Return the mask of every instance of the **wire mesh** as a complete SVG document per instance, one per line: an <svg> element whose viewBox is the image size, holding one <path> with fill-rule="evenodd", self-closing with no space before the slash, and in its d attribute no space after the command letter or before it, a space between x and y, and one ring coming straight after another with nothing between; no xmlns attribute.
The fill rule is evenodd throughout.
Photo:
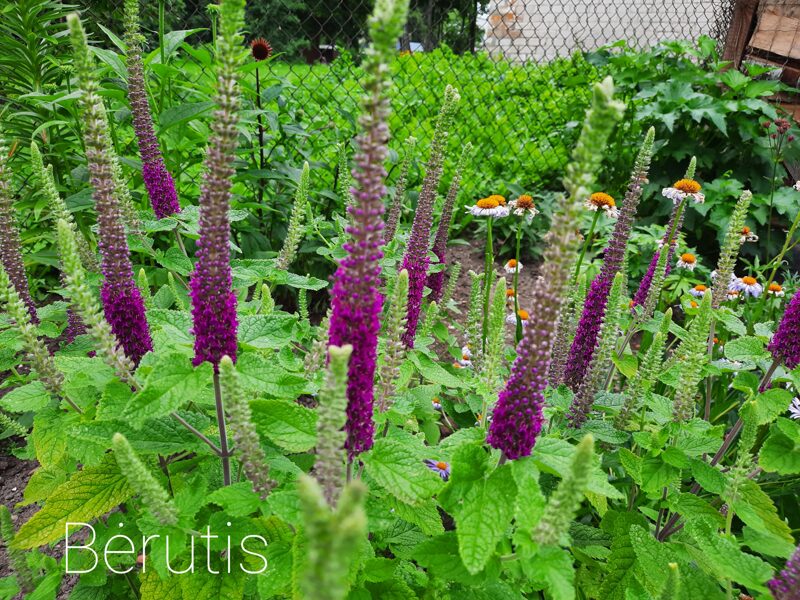
<svg viewBox="0 0 800 600"><path fill-rule="evenodd" d="M462 90L461 114L451 135L460 145L471 140L482 171L474 176L488 180L501 176L512 167L518 167L534 181L548 178L564 164L589 99L587 84L601 74L583 59L583 54L622 39L632 48L646 48L664 40L695 39L705 34L721 42L729 26L733 0L412 0L405 34L398 42L393 103L392 138L400 141L429 131L446 83ZM247 22L248 38L265 37L278 55L270 62L267 74L279 80L283 96L307 108L298 113L311 131L327 125L352 137L360 92L358 85L360 53L363 49L366 20L373 5L369 0L264 0L248 3ZM192 46L212 40L215 15L204 0L166 0L143 3L142 24L155 48L159 29L175 31L203 28L188 39ZM189 65L179 86L191 97L211 75L187 44L180 52ZM121 24L119 3L110 0L81 0L91 23ZM261 89L269 95L269 84Z"/></svg>

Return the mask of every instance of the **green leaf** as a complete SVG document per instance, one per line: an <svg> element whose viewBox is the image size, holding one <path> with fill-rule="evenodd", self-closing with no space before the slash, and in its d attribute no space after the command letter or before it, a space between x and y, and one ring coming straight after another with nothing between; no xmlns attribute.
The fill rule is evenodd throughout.
<svg viewBox="0 0 800 600"><path fill-rule="evenodd" d="M395 516L419 527L426 535L434 536L444 532L444 527L442 523L442 519L437 509L436 503L433 499L421 501L412 506L401 501L393 496L389 495L386 500L392 511Z"/></svg>
<svg viewBox="0 0 800 600"><path fill-rule="evenodd" d="M669 487L680 478L680 469L665 463L661 457L645 457L641 464L641 484L642 490L651 495L659 495L664 487Z"/></svg>
<svg viewBox="0 0 800 600"><path fill-rule="evenodd" d="M543 436L538 440L531 456L539 469L563 477L569 470L576 447L565 440L553 437ZM608 482L608 476L600 467L600 455L595 455L595 461L597 466L592 472L587 491L604 496L611 499L621 499L625 496Z"/></svg>
<svg viewBox="0 0 800 600"><path fill-rule="evenodd" d="M458 552L456 532L450 531L436 537L424 541L414 548L414 560L421 566L425 568L433 575L445 581L453 581L468 585L476 585L486 578L483 574L471 575L464 566ZM499 569L496 560L487 567L486 572L492 571L496 573Z"/></svg>
<svg viewBox="0 0 800 600"><path fill-rule="evenodd" d="M126 477L120 473L118 466L112 455L107 455L102 463L93 467L88 467L78 472L69 480L57 488L48 499L44 507L20 528L14 540L14 546L23 549L29 549L53 542L65 537L65 523L85 523L102 515L130 498L134 493L128 484Z"/></svg>
<svg viewBox="0 0 800 600"><path fill-rule="evenodd" d="M40 410L49 404L51 398L40 381L34 381L12 390L0 399L0 407L10 412L16 413L35 412Z"/></svg>
<svg viewBox="0 0 800 600"><path fill-rule="evenodd" d="M181 275L186 276L190 275L193 269L193 262L178 248L172 247L161 253L159 252L156 257L157 262L166 269L173 271Z"/></svg>
<svg viewBox="0 0 800 600"><path fill-rule="evenodd" d="M483 570L492 555L498 543L502 538L514 514L514 500L517 490L510 465L504 465L491 473L487 479L476 482L463 498L459 511L455 515L457 536L459 543L459 551L463 562L470 574L475 574Z"/></svg>
<svg viewBox="0 0 800 600"><path fill-rule="evenodd" d="M275 444L289 452L304 452L313 448L317 441L316 428L317 413L296 403L280 400L270 400L260 399L251 402L253 421L259 432Z"/></svg>
<svg viewBox="0 0 800 600"><path fill-rule="evenodd" d="M738 338L727 343L724 347L724 353L726 358L730 360L745 363L745 365L754 365L757 361L768 357L769 353L765 349L763 340L753 336L746 336Z"/></svg>
<svg viewBox="0 0 800 600"><path fill-rule="evenodd" d="M241 317L238 329L238 341L243 345L261 349L273 349L278 350L292 343L292 332L296 319L293 315L274 313L269 315L249 315Z"/></svg>
<svg viewBox="0 0 800 600"><path fill-rule="evenodd" d="M212 381L213 369L207 361L197 367L193 367L190 360L184 353L170 352L158 356L152 370L148 376L142 389L133 396L125 409L124 416L134 428L141 428L147 420L168 415L188 402L206 401L209 394L208 388Z"/></svg>
<svg viewBox="0 0 800 600"><path fill-rule="evenodd" d="M292 373L283 368L274 358L270 359L253 352L244 352L237 358L236 369L240 375L240 383L245 390L276 398L295 399L304 394L314 393L317 388L300 373Z"/></svg>
<svg viewBox="0 0 800 600"><path fill-rule="evenodd" d="M649 531L639 525L633 525L629 531L630 540L637 558L635 569L636 578L652 597L657 598L667 583L668 571L665 567L670 563L677 562L676 554L669 544L659 542Z"/></svg>
<svg viewBox="0 0 800 600"><path fill-rule="evenodd" d="M764 443L759 454L759 464L765 471L776 472L781 475L791 475L800 473L800 424L780 417L770 430L770 434Z"/></svg>
<svg viewBox="0 0 800 600"><path fill-rule="evenodd" d="M374 447L367 453L362 455L367 474L379 485L388 492L407 504L416 505L429 500L443 485L441 478L431 470L427 468L411 447L396 439L390 438L383 438L376 441Z"/></svg>
<svg viewBox="0 0 800 600"><path fill-rule="evenodd" d="M216 104L211 101L202 101L204 102L186 103L171 107L163 111L159 117L159 133L162 133L171 127L192 120L205 113Z"/></svg>
<svg viewBox="0 0 800 600"><path fill-rule="evenodd" d="M530 577L532 582L536 587L545 589L548 593L547 597L556 600L573 600L575 596L575 571L570 554L564 549L554 546L542 547L530 561L531 568L525 570Z"/></svg>
<svg viewBox="0 0 800 600"><path fill-rule="evenodd" d="M755 396L754 417L756 425L765 425L772 422L779 416L785 412L792 401L793 396L787 389L775 387Z"/></svg>
<svg viewBox="0 0 800 600"><path fill-rule="evenodd" d="M765 583L771 578L773 571L769 564L755 556L742 552L730 538L719 534L714 526L704 521L695 521L686 523L686 530L688 534L695 542L697 551L693 553L696 559L707 564L714 574L721 579L729 579L746 586L753 591L766 592Z"/></svg>
<svg viewBox="0 0 800 600"><path fill-rule="evenodd" d="M140 573L140 600L183 600L183 595L181 587L181 579L178 577L172 577L162 580L155 569L151 569Z"/></svg>
<svg viewBox="0 0 800 600"><path fill-rule="evenodd" d="M761 532L789 542L793 541L791 529L784 520L779 517L777 510L772 500L760 487L756 482L750 479L746 479L737 486L736 493L729 496L723 492L722 498L727 501L730 507L745 524Z"/></svg>
<svg viewBox="0 0 800 600"><path fill-rule="evenodd" d="M409 359L423 378L433 383L440 384L449 388L460 388L466 386L467 382L445 370L442 366L435 362L428 356L418 351L412 351L407 354Z"/></svg>
<svg viewBox="0 0 800 600"><path fill-rule="evenodd" d="M630 379L634 377L638 369L638 362L635 356L629 354L625 354L621 357L617 357L615 352L612 356L612 361L619 371L621 373L628 379Z"/></svg>
<svg viewBox="0 0 800 600"><path fill-rule="evenodd" d="M243 517L251 514L257 511L260 505L260 497L253 490L253 486L249 481L245 481L220 488L210 494L207 499L209 503L215 504L223 508L228 515L235 517Z"/></svg>
<svg viewBox="0 0 800 600"><path fill-rule="evenodd" d="M175 310L155 309L149 309L146 314L150 327L155 330L161 330L171 340L179 344L193 345L194 341L193 336L189 333L192 328L192 316L187 312Z"/></svg>

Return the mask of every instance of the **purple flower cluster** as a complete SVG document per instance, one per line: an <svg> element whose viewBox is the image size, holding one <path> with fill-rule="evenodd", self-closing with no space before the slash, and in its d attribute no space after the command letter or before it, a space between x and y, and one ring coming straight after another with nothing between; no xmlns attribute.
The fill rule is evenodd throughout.
<svg viewBox="0 0 800 600"><path fill-rule="evenodd" d="M8 170L9 149L0 137L0 263L6 271L12 284L27 308L32 321L35 325L39 322L35 305L31 296L22 258L20 237L19 232L14 222L14 214L11 190L11 175Z"/></svg>
<svg viewBox="0 0 800 600"><path fill-rule="evenodd" d="M800 292L796 292L786 309L778 327L769 344L768 348L775 359L781 360L787 369L794 369L800 362Z"/></svg>
<svg viewBox="0 0 800 600"><path fill-rule="evenodd" d="M595 351L606 308L607 299L616 274L622 266L632 226L647 176L651 149L646 143L640 152L636 162L623 205L608 244L604 252L604 260L600 272L592 282L584 304L584 309L578 324L565 369L564 383L576 392L585 377Z"/></svg>
<svg viewBox="0 0 800 600"><path fill-rule="evenodd" d="M144 69L141 56L141 37L138 32L138 1L126 3L126 10L136 13L126 16L128 22L126 36L128 43L127 58L128 80L128 90L133 120L133 125L141 157L144 183L155 214L158 219L180 212L180 206L172 177L166 168L153 125L145 84Z"/></svg>
<svg viewBox="0 0 800 600"><path fill-rule="evenodd" d="M660 257L661 248L654 253L647 272L640 283L640 285L633 299L633 307L641 305L644 306L646 300L655 274L655 270ZM675 227L675 233L670 247L665 270L665 278L669 275L672 269L672 260L674 256L677 245L677 237L681 227L685 211L680 211L679 221ZM662 247L669 242L668 238L672 229L677 213L678 206L674 206L672 212L666 231L662 240Z"/></svg>
<svg viewBox="0 0 800 600"><path fill-rule="evenodd" d="M776 600L800 600L800 545L795 550L793 554L786 563L784 569L766 584Z"/></svg>
<svg viewBox="0 0 800 600"><path fill-rule="evenodd" d="M373 443L374 427L373 418L374 380L383 296L379 293L383 237L383 197L386 192L384 181L386 173L383 163L386 157L389 132L386 120L388 109L386 100L377 92L366 100L366 114L362 121L364 131L358 138L359 151L355 158L357 167L352 174L359 187L351 190L355 202L347 208L352 222L347 230L352 239L343 246L348 253L341 261L334 277L329 344L340 347L346 344L353 346L348 369L346 439L345 445L350 458L371 448Z"/></svg>

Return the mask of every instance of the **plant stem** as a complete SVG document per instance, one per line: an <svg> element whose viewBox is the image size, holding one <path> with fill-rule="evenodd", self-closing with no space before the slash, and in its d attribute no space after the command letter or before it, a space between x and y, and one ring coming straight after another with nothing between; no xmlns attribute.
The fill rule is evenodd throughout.
<svg viewBox="0 0 800 600"><path fill-rule="evenodd" d="M522 337L522 322L519 313L518 289L520 253L522 226L523 220L520 218L516 234L516 240L515 259L517 263L517 268L514 273L513 279L514 301L514 308L516 320L515 335L515 344L519 343Z"/></svg>
<svg viewBox="0 0 800 600"><path fill-rule="evenodd" d="M493 266L494 257L493 256L493 239L492 235L493 217L489 216L487 223L487 238L485 256L484 291L482 334L482 353L485 353L485 349L486 339L488 335L488 314L490 297Z"/></svg>
<svg viewBox="0 0 800 600"><path fill-rule="evenodd" d="M219 456L222 456L222 451L206 436L186 421L176 412L172 412L171 416L193 434L210 447L213 452Z"/></svg>
<svg viewBox="0 0 800 600"><path fill-rule="evenodd" d="M259 146L259 169L263 171L265 167L264 142L264 133L263 118L261 113L262 109L262 102L260 80L260 70L257 66L255 71L256 81L256 104L258 111L257 117ZM264 179L258 178L258 199L259 205L263 204L264 189Z"/></svg>
<svg viewBox="0 0 800 600"><path fill-rule="evenodd" d="M220 438L220 455L222 463L224 485L228 487L231 483L230 456L228 446L224 410L219 380L219 374L215 371L213 378L217 420Z"/></svg>
<svg viewBox="0 0 800 600"><path fill-rule="evenodd" d="M706 379L706 394L703 420L710 421L711 402L713 377L709 374ZM707 350L709 358L709 362L711 362L713 358L714 339L716 322L712 315L707 347Z"/></svg>
<svg viewBox="0 0 800 600"><path fill-rule="evenodd" d="M576 265L572 280L573 285L577 280L579 275L583 260L594 235L596 224L600 215L600 209L596 210L591 223L590 228L587 234L579 256Z"/></svg>
<svg viewBox="0 0 800 600"><path fill-rule="evenodd" d="M767 245L766 245L768 252L770 247L772 224L773 208L773 204L775 189L776 187L775 182L777 175L777 171L779 160L779 154L776 152L773 162L772 176L770 181L771 185L770 193L769 208L767 224L768 228L767 233Z"/></svg>
<svg viewBox="0 0 800 600"><path fill-rule="evenodd" d="M164 44L165 30L165 0L159 0L158 11L158 35L161 65L164 66L166 61ZM162 80L159 102L159 112L163 112L166 93L170 80L166 78L166 81Z"/></svg>

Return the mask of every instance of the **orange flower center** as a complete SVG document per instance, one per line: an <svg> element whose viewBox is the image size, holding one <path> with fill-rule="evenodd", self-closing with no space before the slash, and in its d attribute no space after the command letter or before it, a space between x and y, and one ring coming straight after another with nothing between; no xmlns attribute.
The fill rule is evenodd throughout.
<svg viewBox="0 0 800 600"><path fill-rule="evenodd" d="M693 264L696 262L696 258L693 254L689 253L685 253L681 255L681 258L682 262L689 264Z"/></svg>
<svg viewBox="0 0 800 600"><path fill-rule="evenodd" d="M770 284L768 290L774 292L778 292L782 291L782 286L774 282Z"/></svg>
<svg viewBox="0 0 800 600"><path fill-rule="evenodd" d="M700 184L696 181L691 179L682 179L674 183L673 187L687 194L691 194L699 192L701 188Z"/></svg>
<svg viewBox="0 0 800 600"><path fill-rule="evenodd" d="M518 316L519 316L521 320L528 320L529 316L529 314L526 310L522 309L521 308L518 312Z"/></svg>
<svg viewBox="0 0 800 600"><path fill-rule="evenodd" d="M453 368L458 369L462 368L461 367L461 365L457 362L453 364Z"/></svg>
<svg viewBox="0 0 800 600"><path fill-rule="evenodd" d="M477 201L476 206L483 209L490 209L497 208L499 205L498 201L492 197L487 197L489 198L484 198Z"/></svg>
<svg viewBox="0 0 800 600"><path fill-rule="evenodd" d="M706 286L702 284L697 284L694 289L699 292L704 292L707 290L707 286Z"/></svg>
<svg viewBox="0 0 800 600"><path fill-rule="evenodd" d="M690 303L690 306L693 308L697 308L698 306L697 302L696 302L692 300Z"/></svg>
<svg viewBox="0 0 800 600"><path fill-rule="evenodd" d="M734 296L734 297L739 295L739 291L737 290L730 290L728 293L729 296Z"/></svg>
<svg viewBox="0 0 800 600"><path fill-rule="evenodd" d="M749 235L751 231L749 227L746 226L742 229L741 233L744 235Z"/></svg>
<svg viewBox="0 0 800 600"><path fill-rule="evenodd" d="M434 397L432 400L432 403L437 404L440 402L438 397Z"/></svg>
<svg viewBox="0 0 800 600"><path fill-rule="evenodd" d="M742 278L742 282L746 285L751 286L757 283L757 281L754 277L746 276Z"/></svg>
<svg viewBox="0 0 800 600"><path fill-rule="evenodd" d="M463 360L469 360L470 358L471 357L467 354L463 354L462 357Z"/></svg>
<svg viewBox="0 0 800 600"><path fill-rule="evenodd" d="M596 206L600 208L606 206L611 208L615 207L615 202L613 198L609 194L601 192L595 192L590 197L590 202Z"/></svg>
<svg viewBox="0 0 800 600"><path fill-rule="evenodd" d="M505 206L506 202L505 196L494 194L488 197L488 199L493 200L500 206Z"/></svg>
<svg viewBox="0 0 800 600"><path fill-rule="evenodd" d="M436 468L440 470L446 470L448 467L447 463L443 461L438 461L436 464Z"/></svg>
<svg viewBox="0 0 800 600"><path fill-rule="evenodd" d="M513 297L515 293L514 289L507 289L506 292L506 296L509 298Z"/></svg>
<svg viewBox="0 0 800 600"><path fill-rule="evenodd" d="M510 259L507 263L507 267L513 269L517 267L517 263L516 259Z"/></svg>
<svg viewBox="0 0 800 600"><path fill-rule="evenodd" d="M529 209L534 208L534 203L532 197L528 195L521 195L516 202L516 207L518 208Z"/></svg>

